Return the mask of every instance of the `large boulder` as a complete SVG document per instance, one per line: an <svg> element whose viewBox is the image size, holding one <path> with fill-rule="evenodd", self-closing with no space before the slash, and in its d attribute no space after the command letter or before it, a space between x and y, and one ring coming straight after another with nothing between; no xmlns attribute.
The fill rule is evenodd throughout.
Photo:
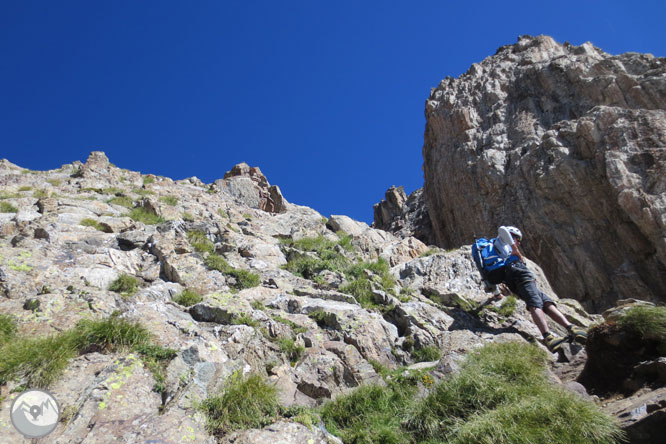
<svg viewBox="0 0 666 444"><path fill-rule="evenodd" d="M635 297L665 301L666 286L666 60L647 54L629 53L613 56L588 43L578 46L556 43L552 38L523 36L513 45L505 46L458 78L446 78L432 92L426 103L426 125L424 145L424 198L438 245L448 248L468 243L480 235L495 235L498 225L518 225L525 233L524 251L544 268L558 295L579 299L588 309L599 310L613 304L618 298Z"/></svg>

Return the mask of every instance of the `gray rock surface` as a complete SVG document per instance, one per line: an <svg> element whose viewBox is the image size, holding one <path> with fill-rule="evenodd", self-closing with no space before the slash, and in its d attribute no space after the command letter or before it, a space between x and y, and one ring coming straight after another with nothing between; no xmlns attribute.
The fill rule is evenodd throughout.
<svg viewBox="0 0 666 444"><path fill-rule="evenodd" d="M556 43L552 38L523 36L516 44L500 47L495 55L473 65L460 78L447 78L432 90L426 104L426 125L424 145L424 197L438 246L449 248L471 243L475 237L494 236L499 225L518 225L525 233L524 251L544 268L558 294L581 301L586 308L599 311L613 305L616 299L630 297L663 302L666 294L666 60L647 54L629 53L613 56L588 43L578 46Z"/></svg>

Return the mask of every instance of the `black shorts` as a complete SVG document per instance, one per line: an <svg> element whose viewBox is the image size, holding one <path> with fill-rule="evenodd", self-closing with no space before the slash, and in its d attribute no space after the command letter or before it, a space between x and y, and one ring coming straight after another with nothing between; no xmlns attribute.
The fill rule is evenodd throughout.
<svg viewBox="0 0 666 444"><path fill-rule="evenodd" d="M543 308L546 303L556 304L546 294L537 288L534 275L522 261L516 261L506 266L505 281L511 291L518 295L522 300L526 302L527 307Z"/></svg>

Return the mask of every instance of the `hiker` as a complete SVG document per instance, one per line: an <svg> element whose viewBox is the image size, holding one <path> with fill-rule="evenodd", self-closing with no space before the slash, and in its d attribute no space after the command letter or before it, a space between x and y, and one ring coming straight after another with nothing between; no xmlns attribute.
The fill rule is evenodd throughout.
<svg viewBox="0 0 666 444"><path fill-rule="evenodd" d="M543 292L537 288L534 274L528 268L524 257L519 248L522 238L522 233L518 228L511 226L501 226L498 230L498 237L491 240L495 253L503 264L501 278L494 278L501 281L499 285L506 285L510 291L514 293L524 300L535 324L543 336L543 342L552 353L560 350L562 343L568 340L585 344L586 338L586 332L570 323L566 318L557 308L555 303ZM545 314L567 329L569 333L567 338L559 337L550 332ZM501 292L496 292L497 296L501 297Z"/></svg>

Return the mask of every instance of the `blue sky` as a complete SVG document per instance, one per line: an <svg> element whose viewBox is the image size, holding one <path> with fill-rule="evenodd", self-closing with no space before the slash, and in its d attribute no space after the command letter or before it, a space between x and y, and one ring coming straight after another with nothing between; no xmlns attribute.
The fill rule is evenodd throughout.
<svg viewBox="0 0 666 444"><path fill-rule="evenodd" d="M279 185L288 201L314 208L324 215L343 214L372 223L372 207L391 185L403 185L409 193L423 185L421 148L425 123L424 105L431 88L446 76L457 76L521 34L546 34L575 45L590 41L612 55L632 50L666 57L666 1L562 1L544 5L536 2L462 1L202 1L17 1L0 2L0 156L29 169L45 170L86 158L91 150L102 150L120 167L179 179L194 176L211 183L240 161L260 167L271 183Z"/></svg>

